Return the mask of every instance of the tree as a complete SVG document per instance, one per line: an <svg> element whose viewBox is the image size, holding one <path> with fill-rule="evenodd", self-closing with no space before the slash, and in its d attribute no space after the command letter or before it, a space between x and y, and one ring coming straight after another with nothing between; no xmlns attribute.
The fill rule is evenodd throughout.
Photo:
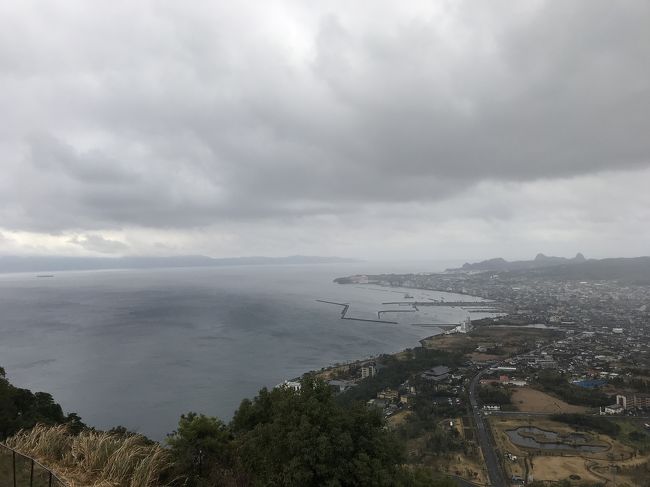
<svg viewBox="0 0 650 487"><path fill-rule="evenodd" d="M26 389L17 388L11 384L6 377L4 369L0 367L0 440L12 435L22 429L30 428L39 423L51 425L70 422L74 431L79 431L85 427L78 415L74 413L65 416L60 405L56 403L50 394L42 392L33 393Z"/></svg>
<svg viewBox="0 0 650 487"><path fill-rule="evenodd" d="M322 381L308 377L302 380L300 391L285 386L271 390L262 389L253 400L244 399L227 427L218 419L192 413L182 416L177 430L168 439L182 485L203 486L235 486L239 487L262 486L304 487L317 486L340 487L366 486L389 487L450 487L449 479L434 479L429 471L402 467L405 457L403 447L392 433L386 429L382 418L377 411L368 409L361 404L345 406L336 401L330 387Z"/></svg>
<svg viewBox="0 0 650 487"><path fill-rule="evenodd" d="M324 382L308 378L303 381L301 390L297 391L290 388L277 388L271 391L263 389L253 401L244 400L230 424L235 437L239 467L252 475L253 485L314 486L383 486L396 485L400 465L404 459L403 450L392 435L383 429L383 421L377 412L368 410L360 405L345 408L335 402L331 390Z"/></svg>
<svg viewBox="0 0 650 487"><path fill-rule="evenodd" d="M211 478L219 470L230 464L231 458L231 436L224 423L216 418L190 412L180 418L177 430L167 437L167 442L170 446L178 473L185 475L195 484L200 477Z"/></svg>

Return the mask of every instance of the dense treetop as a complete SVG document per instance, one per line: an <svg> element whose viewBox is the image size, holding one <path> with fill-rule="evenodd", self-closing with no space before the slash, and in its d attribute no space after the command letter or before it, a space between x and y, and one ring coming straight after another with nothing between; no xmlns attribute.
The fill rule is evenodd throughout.
<svg viewBox="0 0 650 487"><path fill-rule="evenodd" d="M167 438L178 464L194 485L273 486L329 486L334 487L357 486L392 486L447 485L447 481L434 481L426 472L406 469L402 466L405 460L403 447L392 433L386 430L380 414L357 403L345 407L335 400L330 388L322 381L305 378L299 391L286 387L269 390L263 388L253 400L244 399L228 427L217 419L191 413L181 417L178 430Z"/></svg>

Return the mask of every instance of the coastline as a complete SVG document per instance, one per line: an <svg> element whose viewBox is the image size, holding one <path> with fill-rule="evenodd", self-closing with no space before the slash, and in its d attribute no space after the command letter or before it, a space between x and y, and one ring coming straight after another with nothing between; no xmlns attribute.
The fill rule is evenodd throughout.
<svg viewBox="0 0 650 487"><path fill-rule="evenodd" d="M408 346L393 352L381 353L363 358L358 358L343 362L325 366L318 370L310 370L305 372L299 377L290 380L294 381L305 375L313 375L327 380L333 372L343 369L361 366L366 363L378 361L383 356L391 356L398 359L404 356L408 351L418 347L427 348L427 343L431 343L438 337L450 334L451 330L460 326L462 324L438 323L418 324L414 326L436 328L440 329L439 333L428 335L417 340L412 347ZM375 282L360 283L352 282L338 282L339 277L333 281L342 286L351 285L361 288L401 294L406 290L443 293L447 295L460 295L475 298L467 303L498 303L481 297L465 293L450 292L446 290L415 287L402 285L398 286L388 286ZM398 324L397 322L378 320L368 320L345 317L350 308L350 304L317 299L317 302L339 306L343 307L341 314L341 319L375 322L387 324ZM483 320L498 312L485 311L479 310L483 316L475 319L467 318L467 323L471 329L475 322ZM406 301L400 304L422 305L427 303L410 302ZM457 302L449 302L446 306L464 309L460 306L452 306Z"/></svg>

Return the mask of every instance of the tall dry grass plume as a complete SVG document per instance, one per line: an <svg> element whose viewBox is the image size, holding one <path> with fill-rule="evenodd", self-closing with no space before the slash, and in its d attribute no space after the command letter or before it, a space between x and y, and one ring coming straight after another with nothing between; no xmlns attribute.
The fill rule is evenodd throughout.
<svg viewBox="0 0 650 487"><path fill-rule="evenodd" d="M70 487L159 487L161 474L172 467L172 462L168 451L141 435L122 435L87 430L73 436L65 425L55 426L38 425L30 430L22 431L7 440L6 445L24 454L35 458L65 479Z"/></svg>

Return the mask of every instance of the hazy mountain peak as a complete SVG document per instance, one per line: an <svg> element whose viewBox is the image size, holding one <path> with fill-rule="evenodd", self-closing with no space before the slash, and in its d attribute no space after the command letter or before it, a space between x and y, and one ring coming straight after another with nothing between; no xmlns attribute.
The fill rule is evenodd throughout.
<svg viewBox="0 0 650 487"><path fill-rule="evenodd" d="M494 258L475 263L466 263L459 269L448 269L448 271L462 270L467 271L504 271L530 269L568 264L575 264L587 261L582 253L577 253L575 257L571 258L552 256L548 256L542 253L538 253L533 260L511 261L507 261L502 258Z"/></svg>
<svg viewBox="0 0 650 487"><path fill-rule="evenodd" d="M464 269L473 269L475 266L480 265L484 267L495 266L495 267L507 264L508 263L504 258L498 257L500 258L495 258L483 261L479 263L470 263L466 262L462 267Z"/></svg>

